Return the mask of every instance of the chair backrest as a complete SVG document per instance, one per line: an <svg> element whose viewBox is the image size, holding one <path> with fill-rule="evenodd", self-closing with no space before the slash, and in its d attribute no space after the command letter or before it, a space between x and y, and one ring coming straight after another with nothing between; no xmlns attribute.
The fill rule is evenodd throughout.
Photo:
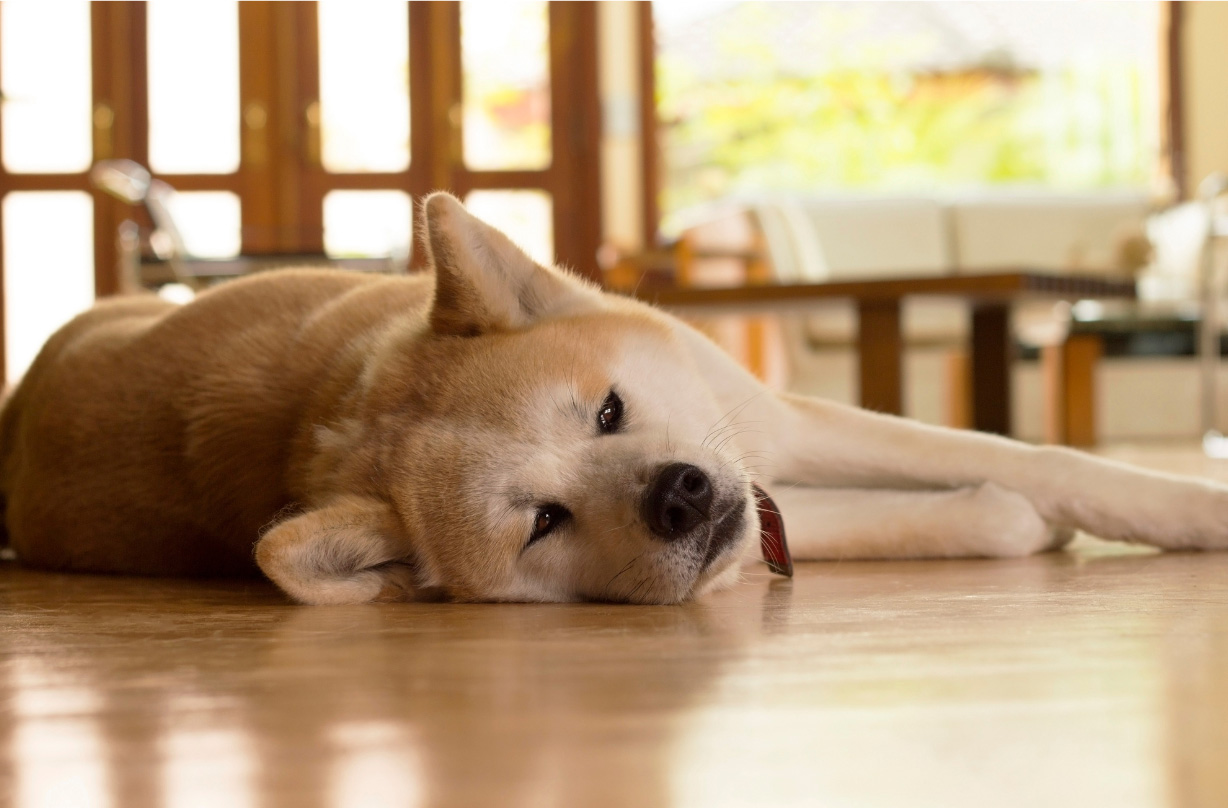
<svg viewBox="0 0 1228 808"><path fill-rule="evenodd" d="M809 282L826 280L829 275L821 248L813 234L810 226L798 205L786 202L778 203L762 203L751 206L751 211L760 230L774 276L783 282Z"/></svg>
<svg viewBox="0 0 1228 808"><path fill-rule="evenodd" d="M949 228L942 205L933 199L890 198L788 199L760 202L752 206L778 278L788 281L818 281L950 274Z"/></svg>
<svg viewBox="0 0 1228 808"><path fill-rule="evenodd" d="M858 279L944 275L952 271L948 216L940 201L934 199L901 197L809 199L802 204L815 242L820 246L831 279Z"/></svg>

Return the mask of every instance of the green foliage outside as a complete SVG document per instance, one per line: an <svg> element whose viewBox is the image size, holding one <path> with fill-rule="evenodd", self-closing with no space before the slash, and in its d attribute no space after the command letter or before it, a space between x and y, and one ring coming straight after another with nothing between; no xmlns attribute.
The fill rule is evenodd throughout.
<svg viewBox="0 0 1228 808"><path fill-rule="evenodd" d="M1082 65L1057 72L1037 73L987 67L944 73L908 73L866 69L831 69L808 76L777 69L771 49L742 49L735 55L742 69L717 79L697 74L681 55L662 54L658 61L658 102L664 157L663 209L668 232L670 217L689 206L731 195L776 191L810 192L869 191L913 192L1006 185L1037 185L1066 189L1146 187L1152 175L1155 148L1149 133L1144 83L1137 64Z"/></svg>

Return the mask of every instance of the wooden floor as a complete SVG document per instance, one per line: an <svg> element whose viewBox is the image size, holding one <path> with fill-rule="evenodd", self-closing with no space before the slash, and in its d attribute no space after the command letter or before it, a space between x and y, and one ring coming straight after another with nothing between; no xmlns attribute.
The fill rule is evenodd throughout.
<svg viewBox="0 0 1228 808"><path fill-rule="evenodd" d="M269 586L51 576L0 564L0 805L136 808L143 806L656 806L1228 806L1228 555L1162 555L1080 539L1074 551L1012 561L803 564L792 582L755 573L734 590L681 608L583 605L388 605L342 608L290 606ZM1123 453L1153 465L1225 476L1224 467L1184 450Z"/></svg>

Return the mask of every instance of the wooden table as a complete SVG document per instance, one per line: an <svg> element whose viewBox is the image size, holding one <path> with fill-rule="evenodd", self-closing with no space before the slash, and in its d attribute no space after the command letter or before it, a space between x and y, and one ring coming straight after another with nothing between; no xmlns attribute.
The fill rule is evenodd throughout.
<svg viewBox="0 0 1228 808"><path fill-rule="evenodd" d="M1100 298L1136 298L1134 281L1022 271L1009 273L804 284L768 284L726 288L649 288L636 291L637 298L674 310L689 313L739 313L802 311L819 301L843 298L856 301L859 317L858 349L861 406L886 413L903 414L903 338L901 324L902 301L911 296L957 297L968 301L972 308L970 351L972 425L978 430L1008 435L1011 424L1011 384L1010 365L1015 347L1009 324L1011 306L1024 299L1074 300Z"/></svg>

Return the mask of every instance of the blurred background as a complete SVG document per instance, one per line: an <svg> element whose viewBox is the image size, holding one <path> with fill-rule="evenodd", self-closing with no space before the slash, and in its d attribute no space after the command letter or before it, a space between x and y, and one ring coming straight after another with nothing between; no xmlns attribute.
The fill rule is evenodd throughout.
<svg viewBox="0 0 1228 808"><path fill-rule="evenodd" d="M541 261L558 261L615 289L839 281L1029 271L1094 275L1138 282L1139 302L1066 301L1065 307L1016 312L1012 433L1028 439L1046 438L1042 364L1045 323L1097 339L1086 440L1195 439L1228 417L1218 404L1199 410L1208 381L1196 354L1207 301L1218 297L1216 266L1228 156L1228 4L1168 2L1101 3L855 2L170 2L101 3L6 0L0 4L0 268L3 279L3 376L17 381L49 333L100 296L145 287L182 298L220 278L292 263L329 261L359 271L411 271L421 265L413 244L415 200L432 189L450 189ZM741 317L707 325L709 332L772 384L842 400L857 400L855 314L838 302L789 318ZM965 425L967 309L960 301L925 300L905 307L905 413L934 423ZM1220 375L1217 324L1213 377Z"/></svg>

